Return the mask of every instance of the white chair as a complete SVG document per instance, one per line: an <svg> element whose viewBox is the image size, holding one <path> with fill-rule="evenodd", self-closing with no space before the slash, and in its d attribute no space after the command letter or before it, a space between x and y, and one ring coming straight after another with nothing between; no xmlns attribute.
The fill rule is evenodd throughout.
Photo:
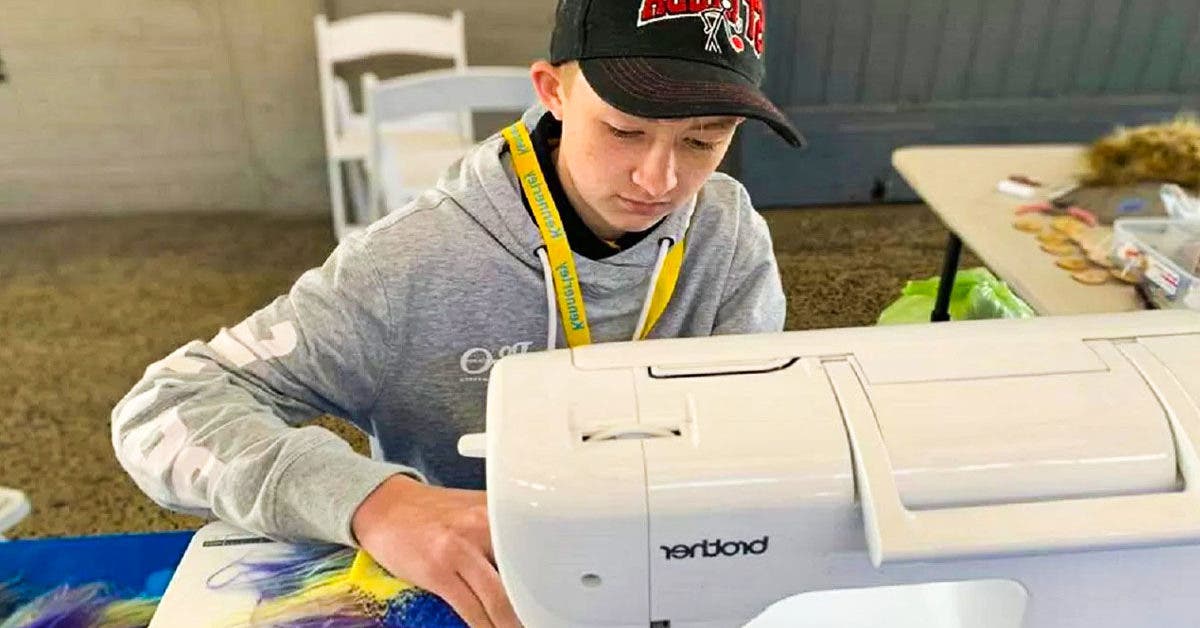
<svg viewBox="0 0 1200 628"><path fill-rule="evenodd" d="M3 534L24 519L31 511L30 503L24 493L10 488L0 487L0 541L4 540Z"/></svg>
<svg viewBox="0 0 1200 628"><path fill-rule="evenodd" d="M362 76L364 103L368 120L370 188L370 207L376 218L401 207L437 183L438 179L475 144L471 135L455 137L395 125L406 120L450 111L493 112L523 112L538 100L526 67L486 67L472 66L461 72L435 71L409 75L381 81L369 73Z"/></svg>
<svg viewBox="0 0 1200 628"><path fill-rule="evenodd" d="M335 236L340 240L349 230L363 226L361 221L367 214L368 193L364 175L369 149L366 116L354 113L347 83L334 75L334 64L386 55L410 55L452 61L455 69L461 71L467 66L465 20L463 12L455 10L449 18L409 13L372 13L329 22L325 15L317 15L314 20L324 133ZM429 132L440 131L449 134L470 136L473 132L469 115L461 111L450 115L434 116L407 121L413 126ZM345 202L347 191L357 220L353 220ZM343 183L342 166L347 168L348 186Z"/></svg>

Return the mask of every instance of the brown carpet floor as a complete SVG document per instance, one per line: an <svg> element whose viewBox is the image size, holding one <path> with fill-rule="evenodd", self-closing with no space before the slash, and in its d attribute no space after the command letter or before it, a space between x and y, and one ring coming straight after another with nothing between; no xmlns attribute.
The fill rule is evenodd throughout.
<svg viewBox="0 0 1200 628"><path fill-rule="evenodd" d="M25 490L34 504L33 514L10 533L16 538L192 528L201 521L168 513L143 496L115 462L107 426L111 408L137 380L146 366L192 338L209 339L219 327L233 324L283 292L305 270L321 263L334 245L326 217L284 218L266 215L188 214L73 219L0 225L0 484ZM870 325L908 279L937 273L947 232L923 205L774 211L768 213L789 302L788 329L804 329ZM363 438L334 420L321 421L363 450ZM978 263L969 253L964 264Z"/></svg>

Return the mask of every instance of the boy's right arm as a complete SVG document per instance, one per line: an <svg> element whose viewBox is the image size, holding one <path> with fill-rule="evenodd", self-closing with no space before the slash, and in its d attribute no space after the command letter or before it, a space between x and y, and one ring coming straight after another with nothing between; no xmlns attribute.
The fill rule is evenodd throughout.
<svg viewBox="0 0 1200 628"><path fill-rule="evenodd" d="M493 564L484 493L427 486L414 469L360 457L339 437L321 428L295 426L325 413L347 418L369 431L373 407L388 380L395 354L390 304L404 301L403 295L389 295L371 257L368 242L352 237L344 241L322 267L305 273L287 294L233 328L222 330L211 342L191 342L155 364L112 412L112 438L118 459L142 490L162 506L205 516L213 515L251 532L286 541L320 541L362 547L393 574L442 596L472 627L505 628L519 625Z"/></svg>
<svg viewBox="0 0 1200 628"><path fill-rule="evenodd" d="M305 273L286 294L231 329L222 329L210 342L193 341L148 368L140 381L113 410L111 432L117 459L145 493L164 507L205 516L214 515L243 529L281 540L329 542L355 546L350 523L355 510L385 479L398 473L420 477L414 470L357 455L343 440L323 428L294 426L326 413L364 423L383 385L393 356L390 304L365 240L351 238L338 247L323 266Z"/></svg>

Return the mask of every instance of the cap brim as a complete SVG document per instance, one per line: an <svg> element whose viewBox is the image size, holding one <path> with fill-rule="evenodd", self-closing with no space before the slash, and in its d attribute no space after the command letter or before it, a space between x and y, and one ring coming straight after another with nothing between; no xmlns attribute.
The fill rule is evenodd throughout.
<svg viewBox="0 0 1200 628"><path fill-rule="evenodd" d="M757 119L767 124L793 146L802 147L807 143L784 113L769 100L753 82L733 70L704 63L671 58L625 57L580 60L580 66L588 82L601 98L614 107L632 116L658 119L712 116L737 116Z"/></svg>

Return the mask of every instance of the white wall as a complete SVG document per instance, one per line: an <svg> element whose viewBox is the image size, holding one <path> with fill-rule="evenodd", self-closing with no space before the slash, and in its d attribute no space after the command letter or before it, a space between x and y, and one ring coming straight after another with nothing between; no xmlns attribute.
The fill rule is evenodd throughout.
<svg viewBox="0 0 1200 628"><path fill-rule="evenodd" d="M83 213L189 210L263 210L306 212L328 212L312 29L312 16L325 11L335 18L373 10L406 10L448 13L447 2L435 0L393 0L389 2L283 0L0 0L0 52L9 81L0 85L0 219ZM519 64L545 53L555 0L464 0L452 4L467 10L471 62L482 64Z"/></svg>

